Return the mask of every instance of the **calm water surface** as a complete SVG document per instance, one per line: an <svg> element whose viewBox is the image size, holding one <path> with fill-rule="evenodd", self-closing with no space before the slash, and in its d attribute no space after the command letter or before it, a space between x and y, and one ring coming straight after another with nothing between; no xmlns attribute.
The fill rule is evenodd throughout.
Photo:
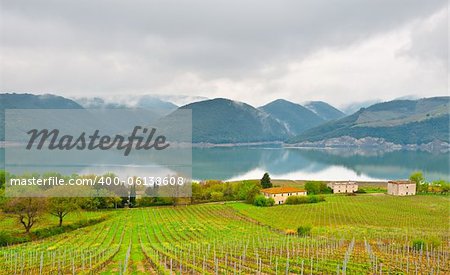
<svg viewBox="0 0 450 275"><path fill-rule="evenodd" d="M411 173L416 170L422 170L428 180L445 179L450 178L449 153L435 153L403 151L387 152L354 150L344 149L328 150L273 147L234 147L232 148L193 148L193 177L199 179L239 179L260 178L265 171L269 172L272 178L283 179L349 180L383 180L408 178Z"/></svg>
<svg viewBox="0 0 450 275"><path fill-rule="evenodd" d="M387 152L343 149L335 150L318 150L290 148L283 148L279 146L254 146L246 147L192 148L192 177L197 180L208 179L234 180L260 178L265 171L269 172L272 178L281 179L354 180L383 180L408 178L411 173L416 170L422 170L428 180L445 179L450 181L449 153L436 153L403 151ZM144 157L138 165L123 163L114 163L114 157L106 160L99 160L96 164L100 167L115 167L117 174L121 174L121 170L134 171L141 173L146 164ZM0 149L0 165L4 168L4 149ZM106 172L98 168L98 170L88 170L92 172ZM152 160L148 160L148 164L152 167ZM85 167L78 172L87 171Z"/></svg>

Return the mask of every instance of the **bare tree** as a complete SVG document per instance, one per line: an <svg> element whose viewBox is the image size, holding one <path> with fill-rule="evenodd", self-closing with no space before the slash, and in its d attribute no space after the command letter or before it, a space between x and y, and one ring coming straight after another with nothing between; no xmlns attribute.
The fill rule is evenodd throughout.
<svg viewBox="0 0 450 275"><path fill-rule="evenodd" d="M46 200L42 198L26 197L22 197L18 198L14 198L10 200L7 204L5 209L7 213L13 214L17 216L20 223L24 226L26 233L29 233L31 229L35 224L45 208Z"/></svg>

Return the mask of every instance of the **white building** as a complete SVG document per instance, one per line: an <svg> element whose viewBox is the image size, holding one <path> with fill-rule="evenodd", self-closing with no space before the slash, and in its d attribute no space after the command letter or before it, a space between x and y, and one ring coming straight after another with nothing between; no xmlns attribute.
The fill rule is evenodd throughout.
<svg viewBox="0 0 450 275"><path fill-rule="evenodd" d="M307 191L303 189L292 187L273 187L275 188L271 188L263 189L261 190L262 194L267 198L273 198L275 202L275 204L284 204L288 197L293 196L305 196L307 195Z"/></svg>
<svg viewBox="0 0 450 275"><path fill-rule="evenodd" d="M389 195L402 196L415 195L416 193L416 184L413 182L409 180L400 180L396 181L389 181L388 184L387 188L387 192Z"/></svg>
<svg viewBox="0 0 450 275"><path fill-rule="evenodd" d="M347 182L330 182L326 185L333 190L333 193L353 193L357 191L358 189L358 185L356 182L352 182L351 181Z"/></svg>

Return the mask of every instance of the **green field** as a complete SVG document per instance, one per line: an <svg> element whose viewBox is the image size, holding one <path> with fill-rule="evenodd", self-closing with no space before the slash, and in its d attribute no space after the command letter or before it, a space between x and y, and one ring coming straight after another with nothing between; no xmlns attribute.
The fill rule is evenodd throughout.
<svg viewBox="0 0 450 275"><path fill-rule="evenodd" d="M108 211L76 211L68 214L64 219L64 224L72 224L77 222L82 221L94 220L104 218L108 218L114 212ZM0 213L0 218L1 230L8 233L17 235L23 233L23 227L18 227L17 217L12 215L5 215ZM47 213L41 217L35 227L33 227L33 231L47 228L50 226L58 226L58 218Z"/></svg>
<svg viewBox="0 0 450 275"><path fill-rule="evenodd" d="M42 240L0 248L0 274L90 273L123 274L284 274L444 274L450 273L449 224L449 197L433 196L394 197L382 195L337 196L326 196L326 202L313 204L289 205L261 208L241 203L214 204L154 208L128 209L109 211L107 221ZM294 230L301 225L312 225L312 234L308 237L300 237L286 234L286 230ZM419 239L425 241L421 247L411 245ZM3 218L1 223L10 223L9 218ZM101 211L87 215L102 215Z"/></svg>

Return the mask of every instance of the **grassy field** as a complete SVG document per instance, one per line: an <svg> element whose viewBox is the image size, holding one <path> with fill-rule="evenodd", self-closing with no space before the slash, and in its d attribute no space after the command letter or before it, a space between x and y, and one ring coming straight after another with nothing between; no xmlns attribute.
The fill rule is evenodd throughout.
<svg viewBox="0 0 450 275"><path fill-rule="evenodd" d="M91 212L85 211L76 211L68 214L64 219L64 225L72 224L81 220L91 220L98 219L103 217L107 217L112 211ZM17 226L17 217L13 215L6 215L0 211L0 218L1 230L7 232L11 234L19 234L23 232L23 228ZM51 226L58 226L58 217L54 216L47 213L41 217L39 221L32 230L41 229Z"/></svg>
<svg viewBox="0 0 450 275"><path fill-rule="evenodd" d="M311 225L320 233L345 234L363 238L366 234L378 233L384 235L414 236L433 237L442 237L448 234L449 212L450 201L449 197L437 196L418 196L398 197L381 194L369 194L356 196L334 195L326 196L326 203L299 205L287 205L280 207L258 208L245 204L237 204L232 206L238 211L263 223L282 230L295 229L302 225Z"/></svg>
<svg viewBox="0 0 450 275"><path fill-rule="evenodd" d="M304 274L449 274L449 198L440 196L393 197L384 195L362 195L358 196L328 196L326 202L291 206L286 205L264 208L238 203L118 210L113 213L107 221L43 240L7 247L0 248L0 274L78 273L133 274ZM308 237L288 236L285 231L305 224L312 225L312 235ZM422 238L425 243L420 247L413 247L412 242Z"/></svg>

